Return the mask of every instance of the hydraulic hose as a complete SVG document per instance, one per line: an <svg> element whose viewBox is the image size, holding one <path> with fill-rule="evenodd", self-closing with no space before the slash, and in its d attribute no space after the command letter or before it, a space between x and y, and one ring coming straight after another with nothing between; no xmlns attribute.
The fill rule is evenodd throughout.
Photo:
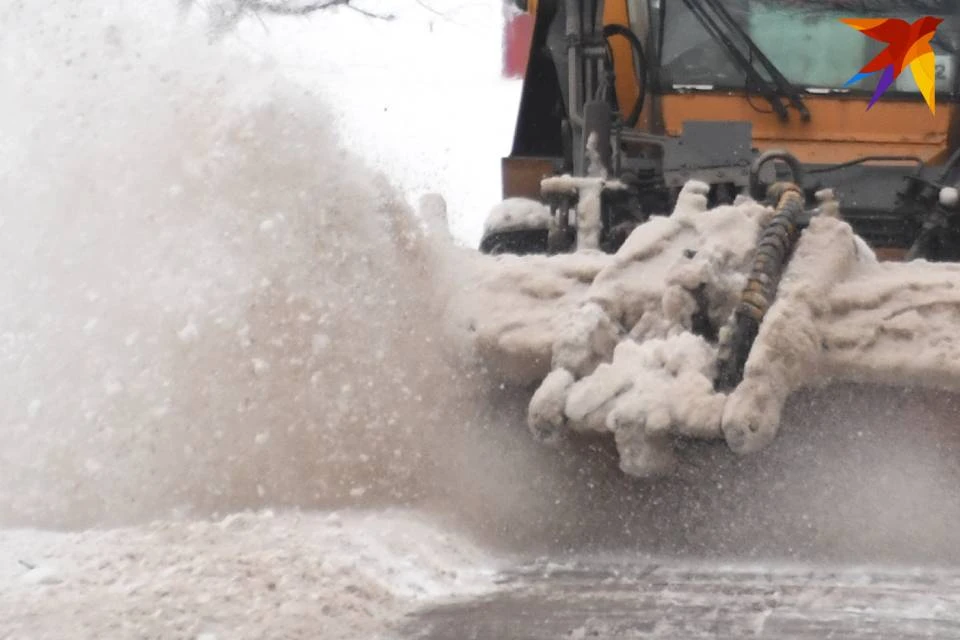
<svg viewBox="0 0 960 640"><path fill-rule="evenodd" d="M802 164L794 155L787 151L779 149L773 149L765 152L756 157L749 169L749 194L754 200L761 201L768 197L767 186L760 180L760 174L763 166L771 162L780 161L784 162L790 170L790 184L802 186L804 182L804 170Z"/></svg>
<svg viewBox="0 0 960 640"><path fill-rule="evenodd" d="M642 43L634 32L628 27L617 23L604 26L602 33L605 40L609 40L611 36L618 35L623 36L629 43L636 56L635 65L635 72L639 87L639 93L632 109L625 119L626 126L633 128L638 121L644 106L648 89L647 80L648 64ZM612 64L612 53L609 52ZM610 52L609 42L607 47Z"/></svg>
<svg viewBox="0 0 960 640"><path fill-rule="evenodd" d="M748 280L730 323L726 338L719 346L717 375L714 386L717 391L726 392L731 391L742 381L746 362L765 316L775 299L780 279L801 233L800 220L804 213L805 200L800 187L792 183L777 183L770 188L778 192L779 197L774 217L761 233Z"/></svg>

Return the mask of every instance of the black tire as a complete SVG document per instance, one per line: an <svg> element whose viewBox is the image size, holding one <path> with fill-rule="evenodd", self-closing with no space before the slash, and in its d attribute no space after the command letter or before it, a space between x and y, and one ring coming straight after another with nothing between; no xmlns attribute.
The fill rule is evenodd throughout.
<svg viewBox="0 0 960 640"><path fill-rule="evenodd" d="M512 254L517 255L542 254L548 253L548 229L516 229L507 231L493 232L484 236L479 247L480 252L490 255Z"/></svg>

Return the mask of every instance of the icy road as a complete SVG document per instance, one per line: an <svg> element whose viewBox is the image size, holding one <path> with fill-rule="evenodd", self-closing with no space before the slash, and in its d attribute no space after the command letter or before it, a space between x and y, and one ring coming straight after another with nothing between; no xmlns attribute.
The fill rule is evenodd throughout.
<svg viewBox="0 0 960 640"><path fill-rule="evenodd" d="M566 564L560 559L530 563L503 575L497 592L480 597L430 608L412 615L403 629L403 637L421 640L478 640L637 639L742 640L750 638L851 640L873 638L960 638L960 571L841 568L830 570L770 563L752 565L645 558L581 558Z"/></svg>

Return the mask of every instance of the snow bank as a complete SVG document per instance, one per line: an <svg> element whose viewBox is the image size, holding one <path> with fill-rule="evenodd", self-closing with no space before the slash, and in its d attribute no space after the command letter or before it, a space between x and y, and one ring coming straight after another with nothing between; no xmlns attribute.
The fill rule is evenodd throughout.
<svg viewBox="0 0 960 640"><path fill-rule="evenodd" d="M341 512L307 514L265 511L235 514L218 521L158 522L142 527L60 534L21 530L0 531L0 637L29 637L33 639L151 637L190 640L284 638L356 639L381 637L410 607L448 597L480 594L492 587L493 572L500 566L463 538L440 530L421 514L398 510L371 512L348 510Z"/></svg>
<svg viewBox="0 0 960 640"><path fill-rule="evenodd" d="M805 232L782 280L777 301L769 310L747 364L743 382L728 395L714 391L718 333L723 331L744 286L758 235L774 211L748 200L706 211L705 184L690 182L672 215L655 217L635 230L615 256L589 251L550 257L488 257L488 268L458 304L475 349L506 380L536 387L529 405L528 426L537 437L554 442L568 432L613 433L624 472L641 476L670 472L676 466L675 437L721 440L740 453L755 452L775 438L786 399L796 389L842 381L905 384L960 390L960 342L955 338L960 302L955 286L960 265L881 263L845 222L829 214L815 219Z"/></svg>

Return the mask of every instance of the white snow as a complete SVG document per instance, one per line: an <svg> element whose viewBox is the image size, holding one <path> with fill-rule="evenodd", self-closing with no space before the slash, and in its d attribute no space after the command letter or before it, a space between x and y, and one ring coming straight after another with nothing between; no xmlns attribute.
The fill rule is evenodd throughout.
<svg viewBox="0 0 960 640"><path fill-rule="evenodd" d="M133 528L57 533L26 530L0 530L0 637L45 640L161 637L173 640L191 640L203 636L234 639L297 638L353 639L378 637L414 606L457 596L478 595L490 589L499 563L459 535L447 532L421 514L400 510L345 510L341 512L241 512L216 520L155 522Z"/></svg>
<svg viewBox="0 0 960 640"><path fill-rule="evenodd" d="M409 203L428 193L441 193L448 202L450 231L457 241L475 248L482 235L485 216L501 199L501 157L509 155L521 89L520 80L502 78L503 10L500 2L462 2L458 0L430 0L426 2L390 3L387 11L396 18L391 21L374 20L347 9L317 13L305 18L250 19L241 24L236 36L226 38L224 44L243 53L269 60L277 71L311 89L320 88L328 99L331 121L341 139L379 171L385 172ZM388 5L365 1L363 7L378 12Z"/></svg>
<svg viewBox="0 0 960 640"><path fill-rule="evenodd" d="M517 197L505 199L495 204L489 213L484 224L484 233L507 231L519 229L545 229L549 227L552 219L549 207L538 201Z"/></svg>
<svg viewBox="0 0 960 640"><path fill-rule="evenodd" d="M494 136L490 125L423 138L429 156L440 142L456 150L425 159L410 150L421 147L387 133L423 131L421 121L372 116L401 103L405 110L421 103L427 88L458 101L467 85L483 96L485 83L499 84L500 10L436 7L456 21L448 22L419 7L398 8L396 21L384 24L345 10L301 20L247 21L237 35L212 43L168 9L93 2L70 3L70 11L35 12L20 6L7 9L0 58L12 90L0 104L0 116L9 127L0 155L5 235L0 260L8 276L0 287L0 356L7 371L0 425L12 431L30 422L0 453L0 522L121 522L188 505L204 510L219 503L349 500L356 481L367 488L364 500L419 494L405 479L424 473L421 446L438 429L472 411L462 397L438 409L434 394L440 383L459 384L443 341L430 252L411 207L369 163L393 174L402 165L439 189L465 154L499 174L498 153L488 145L509 147L509 127ZM500 185L474 176L468 182L495 192L451 212L457 240L475 242L456 219L482 225L482 215L497 198ZM403 146L408 154L380 158L367 143ZM490 104L464 99L462 117L472 120ZM475 48L454 60L435 52L467 44ZM462 131L486 141L488 148L472 150ZM82 463L89 457L104 465L93 478ZM268 428L270 445L246 450ZM366 469L352 465L360 451L371 457ZM377 44L368 50L344 46L359 40ZM361 120L375 140L358 135ZM441 276L460 279L456 266ZM233 452L223 442L244 443Z"/></svg>

